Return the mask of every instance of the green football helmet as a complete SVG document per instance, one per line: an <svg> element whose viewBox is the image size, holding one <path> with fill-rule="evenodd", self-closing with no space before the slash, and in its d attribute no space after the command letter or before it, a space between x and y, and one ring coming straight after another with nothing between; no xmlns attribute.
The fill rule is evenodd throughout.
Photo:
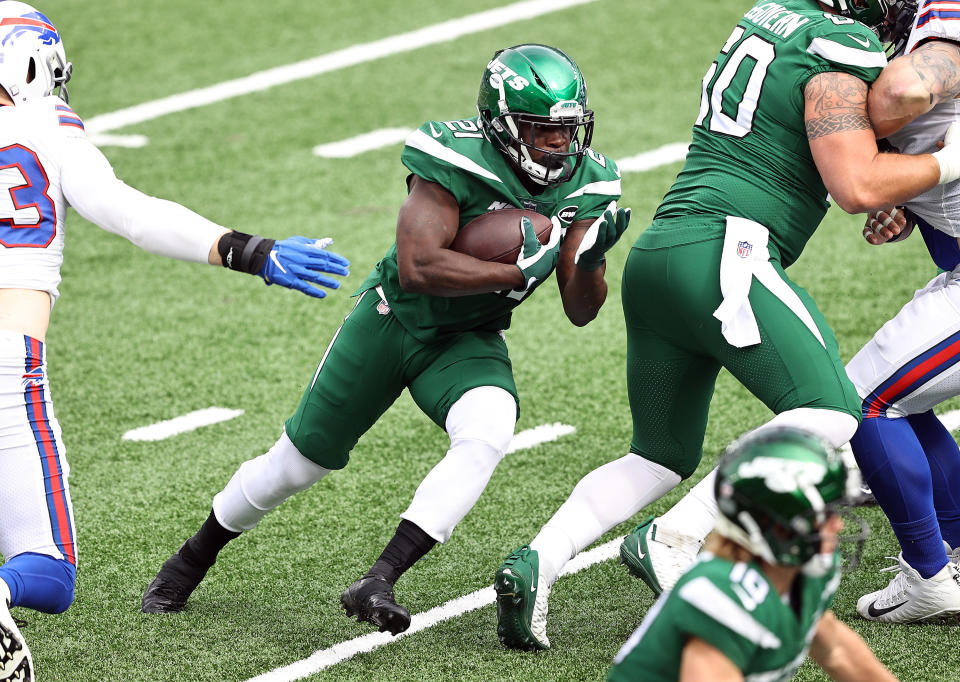
<svg viewBox="0 0 960 682"><path fill-rule="evenodd" d="M587 109L586 85L579 69L572 59L556 48L537 44L526 44L499 50L487 65L482 78L477 104L480 126L486 136L507 158L521 176L541 185L553 185L567 180L572 176L589 147L593 130L593 111ZM570 145L565 153L534 147L535 134L540 126L564 126L570 134ZM531 152L542 154L538 162L533 159Z"/></svg>
<svg viewBox="0 0 960 682"><path fill-rule="evenodd" d="M891 4L891 0L818 0L822 4L835 10L839 15L853 19L873 29L878 29L887 17Z"/></svg>
<svg viewBox="0 0 960 682"><path fill-rule="evenodd" d="M847 465L837 451L814 434L792 427L760 429L734 442L726 451L718 467L715 490L719 513L715 530L769 563L800 567L821 552L820 527L831 514L841 513L840 506L852 504L858 497L861 480L857 469ZM856 558L866 535L861 521L861 536L840 538L841 542L857 541ZM842 514L848 519L859 520L847 514Z"/></svg>

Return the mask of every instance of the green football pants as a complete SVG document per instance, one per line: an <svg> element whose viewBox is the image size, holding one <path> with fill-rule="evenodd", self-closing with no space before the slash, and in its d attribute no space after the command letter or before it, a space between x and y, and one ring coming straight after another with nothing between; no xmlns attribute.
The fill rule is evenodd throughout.
<svg viewBox="0 0 960 682"><path fill-rule="evenodd" d="M771 263L784 284L776 295L754 278L748 296L760 331L761 344L740 348L730 345L721 333L721 323L712 316L722 300L719 273L723 238L651 250L632 248L623 275L622 298L627 330L627 383L634 428L631 451L688 478L700 463L709 407L719 370L724 367L776 414L800 407L832 409L860 417L860 400L845 373L834 334L809 294L791 281L777 261ZM822 337L823 344L794 310L803 307Z"/></svg>
<svg viewBox="0 0 960 682"><path fill-rule="evenodd" d="M379 297L375 289L364 292L333 338L295 412L284 425L287 435L305 457L329 469L340 469L347 465L350 452L360 438L407 387L419 408L443 429L449 408L467 391L482 386L498 386L518 398L504 338L496 332L463 332L434 343L422 343L409 334Z"/></svg>

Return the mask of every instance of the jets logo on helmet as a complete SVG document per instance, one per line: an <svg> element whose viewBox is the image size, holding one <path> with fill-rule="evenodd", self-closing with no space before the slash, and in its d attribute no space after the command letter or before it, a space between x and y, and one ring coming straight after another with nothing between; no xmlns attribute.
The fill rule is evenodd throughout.
<svg viewBox="0 0 960 682"><path fill-rule="evenodd" d="M577 65L562 51L545 45L528 44L515 46L497 52L487 65L482 78L477 104L481 129L487 138L504 154L520 175L542 185L552 185L568 180L582 161L591 141L593 128L593 112L587 108L586 84ZM552 127L570 135L567 150L547 149L535 146L536 133Z"/></svg>
<svg viewBox="0 0 960 682"><path fill-rule="evenodd" d="M61 38L56 28L47 17L29 5L13 0L0 1L0 84L16 105L51 95L55 89L64 101L69 100L65 85L72 75L72 64L67 62Z"/></svg>
<svg viewBox="0 0 960 682"><path fill-rule="evenodd" d="M715 490L719 513L715 530L769 563L794 566L805 565L820 554L822 541L819 530L830 515L840 514L848 521L860 522L860 534L840 538L841 542L855 544L847 559L848 569L855 566L866 535L864 522L839 508L853 502L852 492L859 483L858 471L850 468L836 450L813 434L796 428L766 428L743 437L728 448L719 465Z"/></svg>

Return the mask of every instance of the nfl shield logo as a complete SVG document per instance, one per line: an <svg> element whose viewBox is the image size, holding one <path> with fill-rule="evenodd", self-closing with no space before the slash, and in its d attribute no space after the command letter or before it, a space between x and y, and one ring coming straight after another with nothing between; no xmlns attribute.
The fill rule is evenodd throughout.
<svg viewBox="0 0 960 682"><path fill-rule="evenodd" d="M738 257L743 258L747 258L751 255L753 246L747 241L739 241L737 245L737 253Z"/></svg>
<svg viewBox="0 0 960 682"><path fill-rule="evenodd" d="M390 313L390 307L385 301L381 300L377 306L377 310L380 315L386 315Z"/></svg>

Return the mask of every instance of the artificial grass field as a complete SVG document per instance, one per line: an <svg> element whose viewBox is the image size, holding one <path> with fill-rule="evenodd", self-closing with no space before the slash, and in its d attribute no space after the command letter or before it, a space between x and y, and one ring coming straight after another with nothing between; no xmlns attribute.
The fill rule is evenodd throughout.
<svg viewBox="0 0 960 682"><path fill-rule="evenodd" d="M483 67L496 49L525 41L562 47L578 62L586 77L597 121L593 147L616 160L688 138L698 107L701 77L749 2L742 0L599 1L116 130L150 137L141 149L104 148L121 178L149 193L179 201L223 225L276 238L298 234L335 237L335 248L353 261L343 288L321 302L241 274L154 257L72 215L68 219L63 283L48 340L49 374L69 459L80 556L76 602L66 614L51 616L20 610L40 680L243 680L372 631L343 616L338 594L368 568L391 535L418 482L446 451L446 437L404 396L359 443L348 467L289 501L226 550L181 615L157 617L139 613L140 595L161 564L206 518L211 500L241 463L272 446L351 302L349 295L392 243L397 210L406 194L398 144L345 160L313 157L312 147L385 127L415 127L425 120L471 116ZM624 175L623 205L633 207L633 225L608 258L609 298L597 321L579 330L564 319L556 287L548 283L516 312L508 340L521 398L519 430L554 421L574 425L577 433L505 458L479 502L445 546L439 546L397 583L397 598L415 614L488 585L505 554L531 539L584 473L627 452L631 426L624 381L625 343L618 280L628 251L681 165ZM490 2L298 0L140 3L129 0L55 0L40 7L58 26L75 69L70 105L86 118L498 6ZM614 655L653 602L646 587L611 560L559 581L552 593L548 629L553 649L536 655L505 650L496 640L494 608L489 606L337 665L309 679L558 680L602 678ZM935 272L918 236L898 245L870 248L859 235L863 220L833 208L790 276L813 294L835 330L847 359ZM835 609L903 680L934 681L960 679L955 627L881 626L856 619L856 598L887 583L884 557L898 548L879 510L866 511L874 530L858 572L844 577ZM731 439L769 418L767 410L724 372L717 386L699 478ZM124 431L214 405L245 410L240 418L157 442L122 441ZM650 509L661 513L690 487L689 481ZM798 679L826 679L809 663ZM633 521L611 531L604 541L628 532Z"/></svg>

